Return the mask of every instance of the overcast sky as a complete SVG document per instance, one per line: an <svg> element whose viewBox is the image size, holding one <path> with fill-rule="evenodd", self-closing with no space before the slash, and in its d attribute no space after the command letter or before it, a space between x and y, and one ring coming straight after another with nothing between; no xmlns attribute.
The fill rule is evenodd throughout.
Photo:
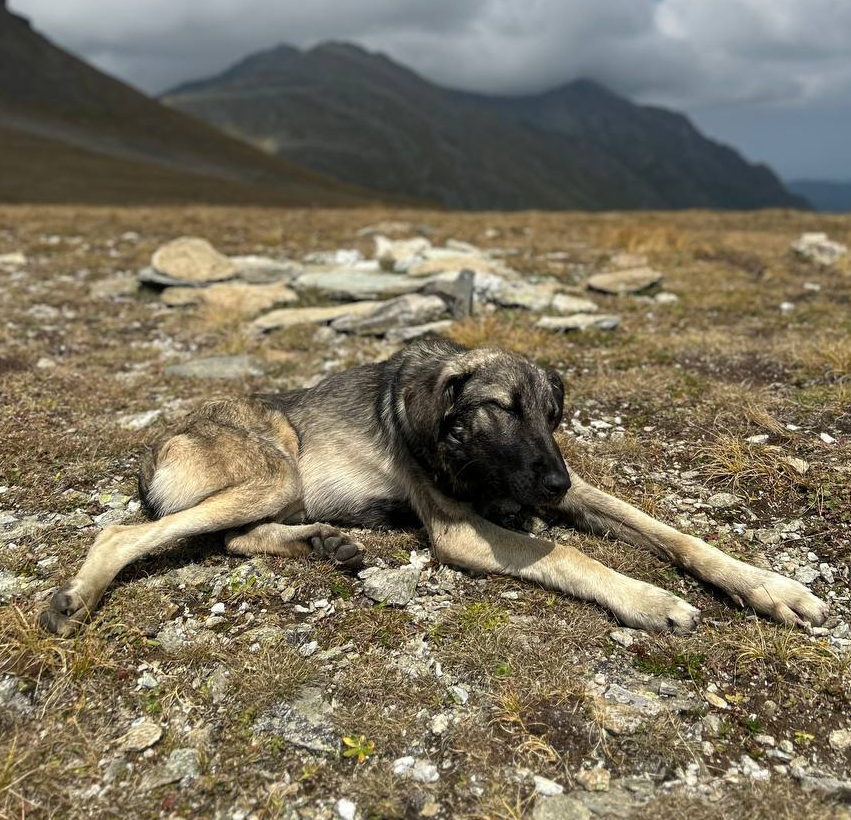
<svg viewBox="0 0 851 820"><path fill-rule="evenodd" d="M752 160L766 161L787 180L803 176L851 180L851 0L134 0L8 0L9 7L32 18L35 29L101 68L153 94L185 80L214 74L247 54L282 42L305 48L327 39L352 41L382 52L440 84L481 92L520 93L540 91L581 76L593 78L637 101L667 105L688 112L705 133L734 145Z"/></svg>

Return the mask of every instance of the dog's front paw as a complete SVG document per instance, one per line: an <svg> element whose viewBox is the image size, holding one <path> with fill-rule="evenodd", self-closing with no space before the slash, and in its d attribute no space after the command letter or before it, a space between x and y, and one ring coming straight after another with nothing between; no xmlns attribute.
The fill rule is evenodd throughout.
<svg viewBox="0 0 851 820"><path fill-rule="evenodd" d="M612 609L621 622L628 626L653 632L685 634L693 631L700 621L701 614L699 610L681 598L667 591L643 582L635 581L635 586L627 590L622 605Z"/></svg>
<svg viewBox="0 0 851 820"><path fill-rule="evenodd" d="M328 528L319 535L311 538L311 545L314 555L319 558L332 561L335 565L348 571L355 572L361 569L364 563L364 548L361 544L352 541L342 532Z"/></svg>
<svg viewBox="0 0 851 820"><path fill-rule="evenodd" d="M47 608L39 614L39 625L44 629L61 637L67 637L78 631L89 616L89 609L76 581L69 581L58 588L51 598Z"/></svg>
<svg viewBox="0 0 851 820"><path fill-rule="evenodd" d="M828 616L828 605L808 590L806 586L794 580L770 571L749 567L735 585L735 592L731 592L731 596L740 605L753 608L757 613L771 618L781 623L807 628L821 625Z"/></svg>

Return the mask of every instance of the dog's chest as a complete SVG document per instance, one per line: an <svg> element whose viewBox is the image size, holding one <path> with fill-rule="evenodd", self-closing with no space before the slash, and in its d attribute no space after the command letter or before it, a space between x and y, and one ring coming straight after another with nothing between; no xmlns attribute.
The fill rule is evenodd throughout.
<svg viewBox="0 0 851 820"><path fill-rule="evenodd" d="M309 520L331 522L366 527L398 525L405 519L414 516L407 501L407 493L390 457L380 457L368 448L359 451L351 447L322 447L308 449L302 454L299 464L303 488L305 512Z"/></svg>

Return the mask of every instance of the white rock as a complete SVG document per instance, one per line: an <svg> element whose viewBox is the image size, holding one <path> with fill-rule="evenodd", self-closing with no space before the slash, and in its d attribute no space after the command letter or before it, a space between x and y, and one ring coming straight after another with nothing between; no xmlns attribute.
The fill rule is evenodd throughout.
<svg viewBox="0 0 851 820"><path fill-rule="evenodd" d="M566 316L545 316L540 318L536 324L539 329L558 331L563 331L596 329L611 330L620 324L620 317L616 315L596 314L582 314L578 313Z"/></svg>
<svg viewBox="0 0 851 820"><path fill-rule="evenodd" d="M787 301L783 301L785 302L780 303L779 308L781 312L786 313L792 312L795 308L795 304Z"/></svg>
<svg viewBox="0 0 851 820"><path fill-rule="evenodd" d="M149 426L159 419L162 415L164 411L157 409L151 410L139 413L122 415L117 417L116 421L121 428L129 430L140 430Z"/></svg>
<svg viewBox="0 0 851 820"><path fill-rule="evenodd" d="M7 269L12 269L24 267L27 263L27 257L21 252L10 252L12 253L0 254L0 267Z"/></svg>
<svg viewBox="0 0 851 820"><path fill-rule="evenodd" d="M800 238L791 245L791 249L799 256L807 260L823 266L831 266L848 253L848 248L843 244L830 240L825 232L810 232L802 234Z"/></svg>
<svg viewBox="0 0 851 820"><path fill-rule="evenodd" d="M707 503L714 508L721 509L732 506L739 503L740 499L732 493L726 492L720 492L714 494L707 499Z"/></svg>
<svg viewBox="0 0 851 820"><path fill-rule="evenodd" d="M835 750L843 752L851 749L851 730L847 729L833 730L829 736L829 744Z"/></svg>
<svg viewBox="0 0 851 820"><path fill-rule="evenodd" d="M444 713L440 713L433 718L430 724L430 729L433 734L439 735L446 731L450 722L449 716Z"/></svg>
<svg viewBox="0 0 851 820"><path fill-rule="evenodd" d="M766 434L758 434L749 437L745 440L749 443L757 445L761 445L767 443L770 437Z"/></svg>
<svg viewBox="0 0 851 820"><path fill-rule="evenodd" d="M535 792L543 796L552 796L564 793L564 787L556 782L539 775L533 775Z"/></svg>
<svg viewBox="0 0 851 820"><path fill-rule="evenodd" d="M680 301L680 297L676 294L668 292L661 292L655 295L654 300L659 304L673 304Z"/></svg>
<svg viewBox="0 0 851 820"><path fill-rule="evenodd" d="M598 305L591 300L566 294L557 293L553 296L550 308L556 312L562 314L587 313L597 312L599 309Z"/></svg>
<svg viewBox="0 0 851 820"><path fill-rule="evenodd" d="M826 444L830 445L835 443L836 439L826 432L822 432L820 435L820 439Z"/></svg>
<svg viewBox="0 0 851 820"><path fill-rule="evenodd" d="M212 614L216 615L216 614L220 615L225 613L226 608L224 602L217 602L212 605L210 610Z"/></svg>
<svg viewBox="0 0 851 820"><path fill-rule="evenodd" d="M636 268L597 274L589 278L587 284L589 288L611 294L621 295L640 292L660 282L663 278L662 274L648 267L640 267Z"/></svg>
<svg viewBox="0 0 851 820"><path fill-rule="evenodd" d="M201 284L234 278L237 269L231 260L217 251L205 238L183 236L168 243L155 250L151 260L151 265L154 270L179 283L184 282L188 284Z"/></svg>
<svg viewBox="0 0 851 820"><path fill-rule="evenodd" d="M348 799L340 798L335 805L335 811L340 820L354 820L357 811L357 807L355 803Z"/></svg>
<svg viewBox="0 0 851 820"><path fill-rule="evenodd" d="M390 271L405 271L414 263L425 258L425 254L431 247L431 243L424 237L416 237L408 239L392 240L382 235L374 235L375 251L374 255L383 269Z"/></svg>

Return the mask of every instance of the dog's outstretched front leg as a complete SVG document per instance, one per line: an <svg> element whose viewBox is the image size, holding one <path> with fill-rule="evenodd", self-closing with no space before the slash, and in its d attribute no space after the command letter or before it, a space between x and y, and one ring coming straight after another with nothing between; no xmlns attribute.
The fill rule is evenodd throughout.
<svg viewBox="0 0 851 820"><path fill-rule="evenodd" d="M694 629L699 619L699 611L676 595L646 583L622 575L568 546L540 540L502 528L480 517L467 507L450 500L430 489L422 489L415 503L418 512L428 530L437 558L442 562L484 572L494 572L524 578L588 601L593 601L609 610L623 623L629 626L660 632L686 633Z"/></svg>
<svg viewBox="0 0 851 820"><path fill-rule="evenodd" d="M751 607L757 612L783 623L802 626L819 625L827 618L828 606L800 583L773 572L755 567L734 558L698 538L684 534L656 520L632 506L590 485L571 472L572 486L561 503L560 510L576 528L600 535L608 535L634 545L648 548L699 578L722 589L739 605Z"/></svg>

